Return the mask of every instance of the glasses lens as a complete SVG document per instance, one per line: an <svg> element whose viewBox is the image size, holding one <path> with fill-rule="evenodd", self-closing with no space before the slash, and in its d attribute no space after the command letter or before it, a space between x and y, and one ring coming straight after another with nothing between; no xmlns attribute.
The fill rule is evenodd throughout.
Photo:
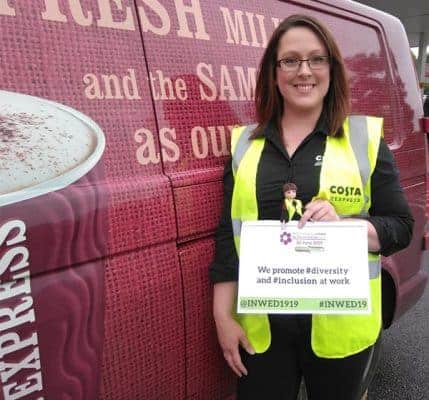
<svg viewBox="0 0 429 400"><path fill-rule="evenodd" d="M310 67L314 69L322 68L327 65L327 57L323 56L313 56L315 57L311 57L308 61Z"/></svg>
<svg viewBox="0 0 429 400"><path fill-rule="evenodd" d="M280 67L284 70L288 71L295 70L298 66L299 65L299 61L298 59L290 58L285 58L287 59L282 59L280 62Z"/></svg>

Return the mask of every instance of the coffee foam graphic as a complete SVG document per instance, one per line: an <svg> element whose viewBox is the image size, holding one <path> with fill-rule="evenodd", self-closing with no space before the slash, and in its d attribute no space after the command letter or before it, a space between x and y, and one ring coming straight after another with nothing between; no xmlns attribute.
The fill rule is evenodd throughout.
<svg viewBox="0 0 429 400"><path fill-rule="evenodd" d="M76 181L94 167L104 151L105 141L104 135L101 129L95 122L85 115L71 108L58 103L36 97L10 92L0 91L0 206L27 199L60 189Z"/></svg>

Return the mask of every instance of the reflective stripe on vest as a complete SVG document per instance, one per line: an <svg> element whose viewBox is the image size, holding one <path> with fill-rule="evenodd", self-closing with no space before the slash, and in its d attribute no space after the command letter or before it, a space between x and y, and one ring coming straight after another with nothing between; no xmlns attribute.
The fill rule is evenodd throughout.
<svg viewBox="0 0 429 400"><path fill-rule="evenodd" d="M241 220L258 220L258 210L256 198L256 187L253 183L256 179L257 166L264 146L264 138L248 140L256 125L234 128L231 135L231 149L234 180L234 187L238 186L240 190L234 190L233 193L231 207L231 216L233 223L233 229L235 226L234 239L236 249L240 249L240 242ZM246 174L237 174L239 166L241 171L246 170ZM233 159L238 156L238 163ZM247 202L248 198L252 200Z"/></svg>
<svg viewBox="0 0 429 400"><path fill-rule="evenodd" d="M350 116L349 120L351 125L353 126L353 129L349 129L349 140L358 164L360 171L362 186L365 187L369 180L371 169L367 150L369 138L368 129L365 116ZM367 195L364 194L364 201L366 205L370 200ZM360 215L367 216L367 212L363 209Z"/></svg>
<svg viewBox="0 0 429 400"><path fill-rule="evenodd" d="M351 116L344 123L344 136L340 138L328 136L320 175L319 192L316 198L326 199L333 204L338 214L342 216L367 216L371 204L370 177L375 168L380 138L382 134L382 119L373 117ZM381 328L381 300L380 279L381 267L379 255L368 253L372 312L368 315L312 315L312 348L316 355L327 358L342 358L359 352L372 345L376 340ZM235 245L239 255L241 220L258 220L258 211L256 195L256 174L265 139L261 138L249 140L249 136L255 127L246 127L234 128L232 132L231 146L233 158L234 187L231 208L231 214ZM271 339L268 316L264 314L241 314L236 316L245 331L256 352L261 353L268 349Z"/></svg>

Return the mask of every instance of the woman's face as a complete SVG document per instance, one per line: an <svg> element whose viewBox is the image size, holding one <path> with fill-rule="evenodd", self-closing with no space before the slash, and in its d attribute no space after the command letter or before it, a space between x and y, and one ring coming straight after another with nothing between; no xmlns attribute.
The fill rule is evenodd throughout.
<svg viewBox="0 0 429 400"><path fill-rule="evenodd" d="M284 101L284 106L286 111L305 112L322 111L323 105L323 100L329 89L330 77L330 69L328 61L323 67L310 68L309 63L305 61L300 63L299 67L295 70L284 70L279 67L276 68L276 83ZM328 56L327 50L323 43L313 31L305 27L293 27L283 34L280 40L277 55L277 60L286 59L291 60L296 59L300 60L318 56Z"/></svg>

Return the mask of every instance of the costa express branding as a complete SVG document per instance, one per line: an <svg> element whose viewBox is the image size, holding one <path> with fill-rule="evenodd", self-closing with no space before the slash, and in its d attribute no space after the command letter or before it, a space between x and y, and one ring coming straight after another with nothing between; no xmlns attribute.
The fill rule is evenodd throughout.
<svg viewBox="0 0 429 400"><path fill-rule="evenodd" d="M29 262L30 253L26 243L26 224L20 220L12 220L0 226L0 278L2 283L0 287L0 298L2 306L0 310L0 375L3 388L2 393L5 400L14 400L23 398L37 392L39 396L43 393L42 375L38 339L35 322L36 318L33 303L33 297L31 292ZM21 336L24 331L26 336ZM42 400L43 396L37 399Z"/></svg>
<svg viewBox="0 0 429 400"><path fill-rule="evenodd" d="M349 186L333 185L329 188L331 196L329 200L339 202L353 202L355 203L360 201L362 197L362 192L361 188L357 187Z"/></svg>

